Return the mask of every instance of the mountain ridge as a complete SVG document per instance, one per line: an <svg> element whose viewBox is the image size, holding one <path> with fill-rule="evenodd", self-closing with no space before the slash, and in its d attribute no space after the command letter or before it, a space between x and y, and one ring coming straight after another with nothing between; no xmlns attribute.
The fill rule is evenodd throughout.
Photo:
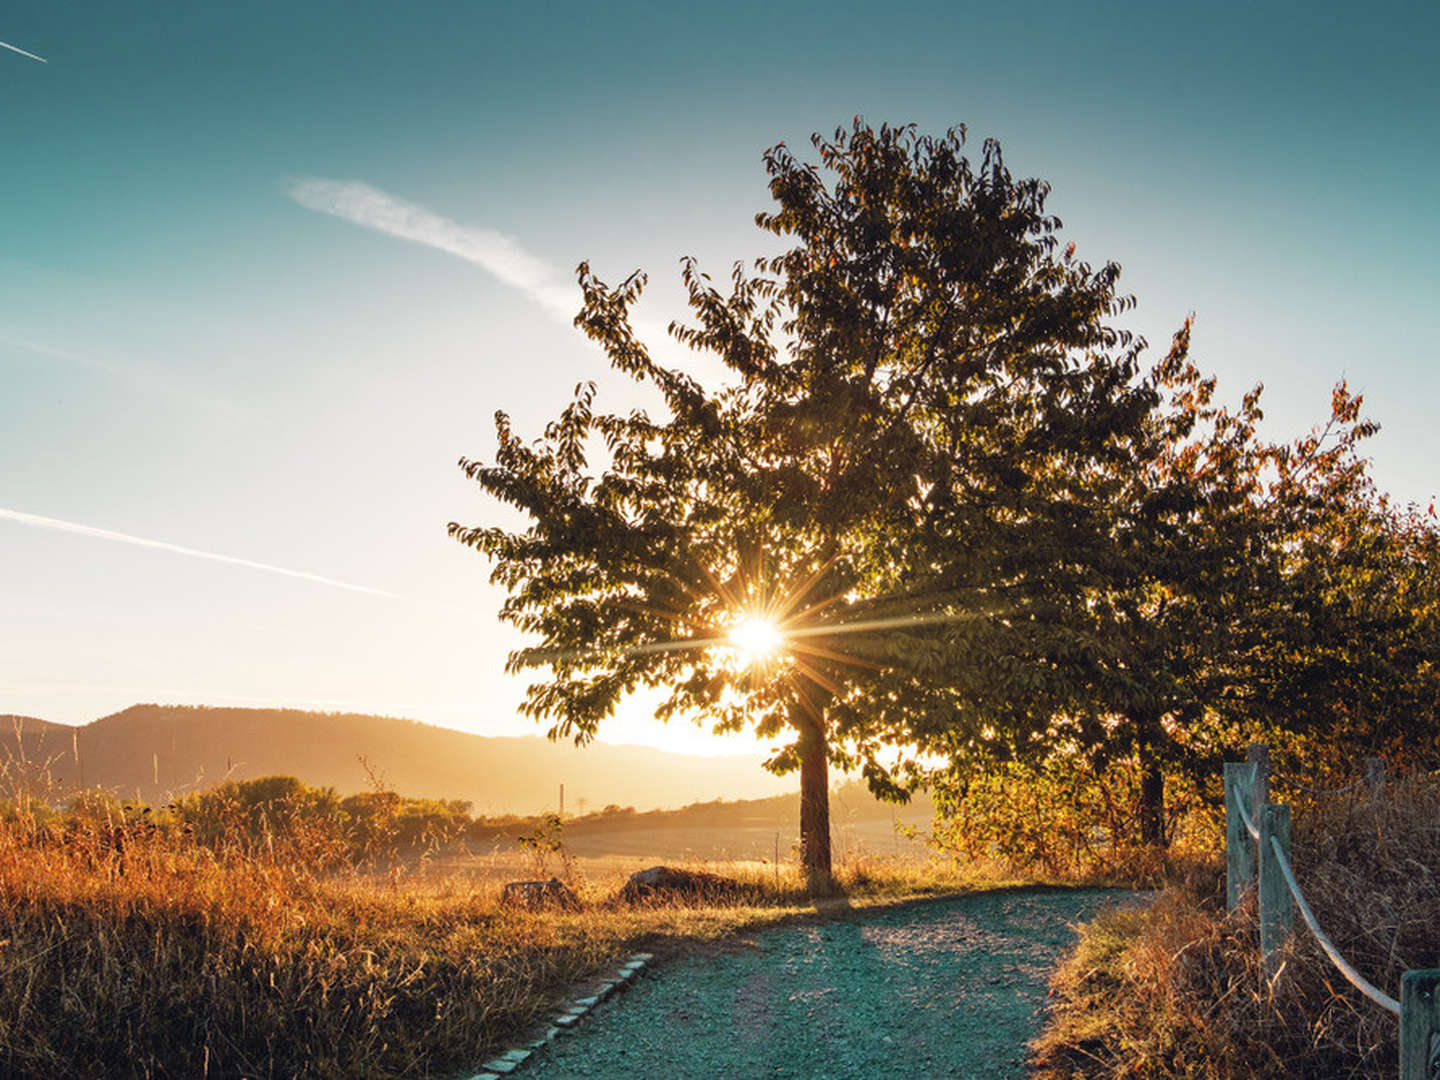
<svg viewBox="0 0 1440 1080"><path fill-rule="evenodd" d="M537 736L483 736L403 718L367 714L215 706L139 704L76 727L32 717L0 715L0 762L7 759L12 773L22 759L31 774L43 770L54 793L97 786L148 802L162 802L222 781L275 774L292 774L312 786L333 787L343 795L383 786L409 796L467 800L480 814L533 813L557 807L562 782L568 811L616 805L656 810L714 799L761 798L791 791L795 785L762 769L759 756L705 758L640 746L624 746L594 742L583 748Z"/></svg>

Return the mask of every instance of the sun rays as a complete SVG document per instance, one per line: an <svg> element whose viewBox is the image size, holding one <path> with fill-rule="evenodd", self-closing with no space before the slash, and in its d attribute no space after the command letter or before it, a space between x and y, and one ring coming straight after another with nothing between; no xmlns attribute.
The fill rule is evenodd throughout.
<svg viewBox="0 0 1440 1080"><path fill-rule="evenodd" d="M765 557L755 544L747 555L734 554L722 559L707 559L692 551L681 564L683 572L670 571L651 578L647 589L608 598L600 603L642 622L644 639L631 644L560 649L531 648L517 653L518 666L562 665L573 669L661 653L707 653L710 660L695 660L728 674L736 690L769 681L791 685L798 700L807 705L814 693L842 696L845 667L881 671L889 665L876 659L875 636L976 618L974 610L957 610L938 596L856 597L841 575L832 574L838 557L786 560ZM845 640L861 635L871 638L863 644ZM633 624L625 632L641 637Z"/></svg>
<svg viewBox="0 0 1440 1080"><path fill-rule="evenodd" d="M730 643L739 651L741 660L746 666L766 661L784 646L784 636L777 623L762 615L746 615L732 627L727 636Z"/></svg>

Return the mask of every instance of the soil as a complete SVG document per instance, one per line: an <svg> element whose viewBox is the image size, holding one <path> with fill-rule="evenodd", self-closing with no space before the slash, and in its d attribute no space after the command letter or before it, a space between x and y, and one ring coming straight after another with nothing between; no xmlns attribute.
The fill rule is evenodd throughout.
<svg viewBox="0 0 1440 1080"><path fill-rule="evenodd" d="M1027 1043L1037 1032L1045 1007L1048 976L1075 936L1074 928L1104 906L1137 901L1139 894L1110 890L1020 889L973 894L748 934L728 951L666 959L628 991L598 1008L580 1029L549 1044L528 1062L523 1073L534 1080L567 1080L580 1077L733 1078L785 1077L801 1080L895 1077L1023 1077Z"/></svg>

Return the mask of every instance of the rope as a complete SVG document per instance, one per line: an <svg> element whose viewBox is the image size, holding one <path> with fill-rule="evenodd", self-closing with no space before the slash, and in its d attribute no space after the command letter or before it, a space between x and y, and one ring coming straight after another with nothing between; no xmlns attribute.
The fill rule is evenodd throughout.
<svg viewBox="0 0 1440 1080"><path fill-rule="evenodd" d="M1398 1016L1401 1011L1399 1002L1376 987L1351 966L1320 926L1301 890L1289 861L1277 837L1271 835L1270 844L1287 887L1300 911L1305 922L1327 956L1345 978L1371 1001ZM1261 836L1246 807L1248 793L1238 788L1234 792L1234 802L1245 828L1257 842ZM1272 777L1283 784L1316 795L1331 795L1344 793L1368 782L1368 778L1335 789L1319 790L1293 781ZM1252 777L1256 774L1258 767L1256 763L1252 768Z"/></svg>
<svg viewBox="0 0 1440 1080"><path fill-rule="evenodd" d="M1288 861L1277 838L1272 836L1271 845L1286 883L1306 923L1329 958L1347 979L1373 1002L1399 1016L1401 1011L1399 1002L1381 991L1357 972L1347 961L1320 927L1301 891Z"/></svg>
<svg viewBox="0 0 1440 1080"><path fill-rule="evenodd" d="M1324 797L1342 794L1358 788L1367 783L1369 779L1363 778L1337 788L1319 789L1272 773L1269 779L1281 785L1313 796Z"/></svg>
<svg viewBox="0 0 1440 1080"><path fill-rule="evenodd" d="M1260 836L1259 831L1246 809L1246 804L1249 797L1247 793L1237 787L1234 800L1238 809L1242 822L1252 838L1258 842ZM1251 763L1251 783L1253 784L1254 778L1257 773L1258 765Z"/></svg>
<svg viewBox="0 0 1440 1080"><path fill-rule="evenodd" d="M1259 830L1251 819L1245 807L1246 799L1243 793L1237 791L1235 802L1243 823L1253 839L1258 842L1260 838Z"/></svg>

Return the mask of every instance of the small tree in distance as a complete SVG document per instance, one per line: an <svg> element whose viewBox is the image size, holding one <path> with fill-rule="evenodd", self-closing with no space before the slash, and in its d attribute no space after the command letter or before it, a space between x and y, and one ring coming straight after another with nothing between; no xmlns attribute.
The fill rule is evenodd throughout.
<svg viewBox="0 0 1440 1080"><path fill-rule="evenodd" d="M1049 656L1071 642L1072 605L1106 558L1105 491L1157 398L1134 378L1141 342L1107 322L1134 302L1116 293L1118 266L1092 267L1059 246L1044 182L1012 178L992 140L975 167L964 155L964 128L927 138L909 127L873 129L859 119L829 140L813 138L820 165L801 163L782 143L764 155L776 208L755 220L793 245L779 256L736 268L724 293L688 259L682 266L692 323L670 326L678 343L716 356L731 377L718 389L656 362L629 319L646 278L638 272L611 289L581 263L579 327L605 350L614 368L660 391L664 415L599 413L586 383L538 441L524 442L499 412L494 461L460 461L484 491L529 515L524 531L450 524L450 534L494 560L493 580L510 591L500 615L538 640L510 656L508 670L543 670L526 694L524 712L551 722L550 737L590 738L626 695L644 686L669 690L657 715L706 717L718 732L749 728L779 744L767 767L801 772L801 852L813 887L829 880L828 766L861 769L875 794L900 799L918 778L917 756L1003 727L1015 741L1042 737L1066 691ZM594 436L604 439L605 461L590 462Z"/></svg>

